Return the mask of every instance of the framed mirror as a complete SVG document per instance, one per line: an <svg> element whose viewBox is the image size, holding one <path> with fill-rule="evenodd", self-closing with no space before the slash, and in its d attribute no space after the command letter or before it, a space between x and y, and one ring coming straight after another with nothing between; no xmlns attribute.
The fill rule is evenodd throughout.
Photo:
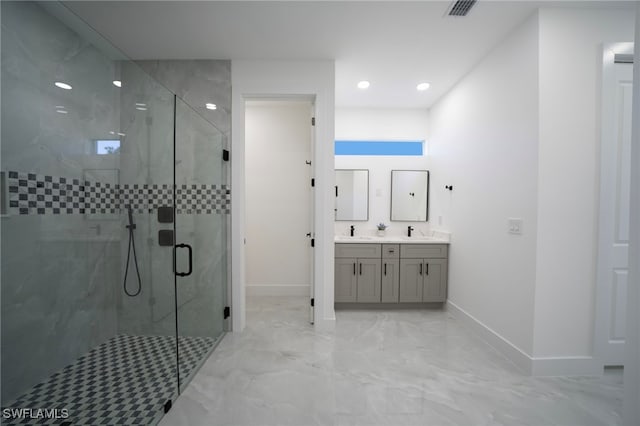
<svg viewBox="0 0 640 426"><path fill-rule="evenodd" d="M336 200L335 205L335 221L367 221L369 209L369 170L355 170L337 169L335 172L335 180L336 184L335 189Z"/></svg>
<svg viewBox="0 0 640 426"><path fill-rule="evenodd" d="M391 221L428 221L429 177L429 171L423 170L391 170Z"/></svg>

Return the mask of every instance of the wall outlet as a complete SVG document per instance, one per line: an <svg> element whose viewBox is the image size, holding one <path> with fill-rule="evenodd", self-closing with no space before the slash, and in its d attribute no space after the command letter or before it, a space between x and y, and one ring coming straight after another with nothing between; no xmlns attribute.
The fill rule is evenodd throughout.
<svg viewBox="0 0 640 426"><path fill-rule="evenodd" d="M508 233L517 235L521 235L523 232L523 219L519 218L508 218Z"/></svg>

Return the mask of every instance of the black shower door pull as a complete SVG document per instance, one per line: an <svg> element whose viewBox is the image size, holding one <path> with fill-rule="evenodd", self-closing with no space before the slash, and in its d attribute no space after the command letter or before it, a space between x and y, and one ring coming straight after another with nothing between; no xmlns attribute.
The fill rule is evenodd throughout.
<svg viewBox="0 0 640 426"><path fill-rule="evenodd" d="M192 248L190 245L186 244L178 244L175 246L176 250L179 248L186 248L188 249L188 253L189 267L188 272L177 272L176 270L176 276L183 277L185 277L191 275L192 271Z"/></svg>

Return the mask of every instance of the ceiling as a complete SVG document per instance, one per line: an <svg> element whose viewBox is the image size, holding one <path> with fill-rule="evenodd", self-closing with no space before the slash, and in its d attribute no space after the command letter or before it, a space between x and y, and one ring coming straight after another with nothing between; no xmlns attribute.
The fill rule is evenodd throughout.
<svg viewBox="0 0 640 426"><path fill-rule="evenodd" d="M478 1L465 18L444 16L452 1L286 1L282 2L262 1L112 1L64 2L68 7L133 59L271 59L294 60L327 59L336 61L336 107L406 108L428 108L445 93L512 30L535 12L540 5L579 7L634 7L630 2ZM417 92L416 85L420 82L428 82L432 85L426 92ZM355 86L359 80L370 80L371 86L366 91Z"/></svg>

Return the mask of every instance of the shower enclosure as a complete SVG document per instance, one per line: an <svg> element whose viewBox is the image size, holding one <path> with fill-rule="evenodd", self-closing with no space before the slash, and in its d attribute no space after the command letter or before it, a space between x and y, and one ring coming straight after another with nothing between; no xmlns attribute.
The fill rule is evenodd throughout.
<svg viewBox="0 0 640 426"><path fill-rule="evenodd" d="M1 2L2 27L1 100L1 298L2 424L154 424L159 420L222 337L227 326L228 284L228 229L230 202L227 137L200 113L149 76L58 3Z"/></svg>

